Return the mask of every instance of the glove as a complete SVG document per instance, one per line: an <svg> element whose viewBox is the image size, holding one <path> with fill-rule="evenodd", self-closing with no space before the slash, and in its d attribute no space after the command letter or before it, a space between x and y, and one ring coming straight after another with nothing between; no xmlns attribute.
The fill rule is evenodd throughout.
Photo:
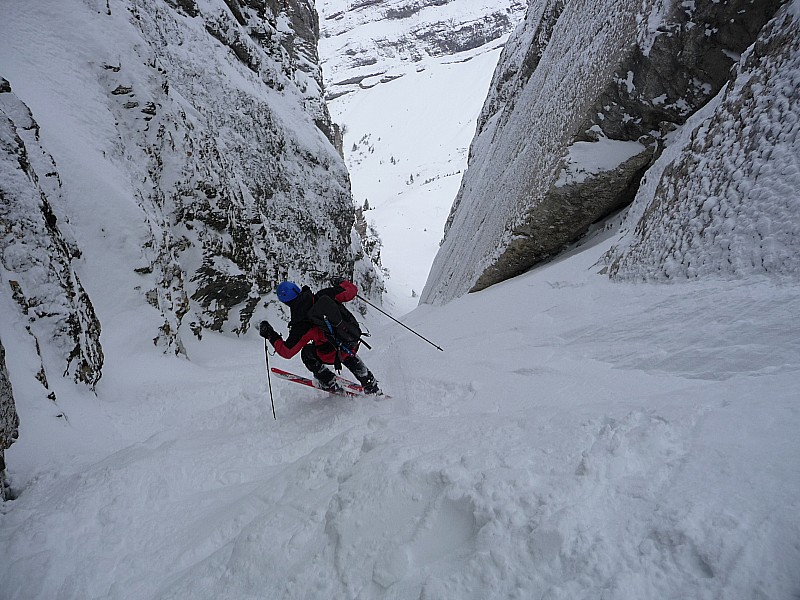
<svg viewBox="0 0 800 600"><path fill-rule="evenodd" d="M275 342L280 336L269 323L269 322L265 320L260 323L259 328L259 332L260 336L266 338L273 346Z"/></svg>

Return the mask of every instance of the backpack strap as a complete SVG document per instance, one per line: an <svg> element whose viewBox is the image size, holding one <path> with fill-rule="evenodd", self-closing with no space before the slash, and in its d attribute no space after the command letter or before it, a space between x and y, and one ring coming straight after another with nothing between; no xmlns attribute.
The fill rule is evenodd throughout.
<svg viewBox="0 0 800 600"><path fill-rule="evenodd" d="M342 368L342 363L340 357L340 350L349 356L356 356L356 353L336 336L332 326L326 315L322 317L330 335L329 338L332 341L336 351L334 361L334 367L337 372L341 372Z"/></svg>

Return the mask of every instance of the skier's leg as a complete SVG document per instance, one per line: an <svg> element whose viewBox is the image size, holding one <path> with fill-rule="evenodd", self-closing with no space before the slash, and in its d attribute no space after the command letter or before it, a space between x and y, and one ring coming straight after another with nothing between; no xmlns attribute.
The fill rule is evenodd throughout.
<svg viewBox="0 0 800 600"><path fill-rule="evenodd" d="M338 386L335 381L335 376L333 372L329 370L319 358L316 351L315 345L312 343L305 346L301 351L301 359L304 364L319 382L321 387L326 390L335 390Z"/></svg>
<svg viewBox="0 0 800 600"><path fill-rule="evenodd" d="M380 390L374 376L359 357L355 355L350 355L341 362L351 371L361 384L366 394L379 394Z"/></svg>

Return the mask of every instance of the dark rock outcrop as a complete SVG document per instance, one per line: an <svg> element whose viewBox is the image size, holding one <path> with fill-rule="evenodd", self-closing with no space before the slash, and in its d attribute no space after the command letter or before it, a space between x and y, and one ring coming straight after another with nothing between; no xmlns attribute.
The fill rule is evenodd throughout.
<svg viewBox="0 0 800 600"><path fill-rule="evenodd" d="M18 437L19 418L16 411L12 389L5 362L5 350L0 340L0 501L6 499L7 493L4 453Z"/></svg>
<svg viewBox="0 0 800 600"><path fill-rule="evenodd" d="M629 203L646 168L662 152L664 136L712 98L730 77L730 68L781 4L778 0L755 3L745 0L723 3L676 3L666 8L656 2L612 1L587 3L576 0L545 0L530 3L525 25L513 35L500 60L470 153L469 167L447 223L443 242L422 297L423 302L444 302L468 291L478 290L518 274L557 253L585 232L591 223Z"/></svg>
<svg viewBox="0 0 800 600"><path fill-rule="evenodd" d="M130 97L143 98L152 109L139 115L109 98L122 139L121 158L132 166L132 179L145 182L136 190L152 234L144 249L144 263L136 269L145 277L147 300L165 316L155 343L179 353L184 351L180 332L185 322L198 337L204 329L244 333L261 299L282 279L301 276L311 285L327 284L329 274L358 274L367 288L373 268L368 257L351 242L355 217L348 176L341 158L341 135L331 119L323 98L322 76L317 54L318 20L312 3L300 1L228 0L196 9L210 38L203 38L186 28L179 11L161 2L132 1L140 36L145 43L152 77L135 76L140 66L122 63L120 70L103 72L110 91L130 80L135 81ZM228 60L247 69L240 77L253 82L249 87L221 78L219 72L205 72L216 42L229 50ZM196 57L185 48L196 49Z"/></svg>

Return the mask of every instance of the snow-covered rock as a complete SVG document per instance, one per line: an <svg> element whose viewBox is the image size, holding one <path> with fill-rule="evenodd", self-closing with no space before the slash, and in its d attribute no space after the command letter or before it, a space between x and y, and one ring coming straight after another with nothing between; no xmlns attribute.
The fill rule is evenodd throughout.
<svg viewBox="0 0 800 600"><path fill-rule="evenodd" d="M767 25L737 67L737 77L706 107L688 122L678 138L650 171L624 223L625 230L617 246L608 254L609 273L617 279L683 279L715 274L742 276L755 274L800 275L800 2L792 2Z"/></svg>
<svg viewBox="0 0 800 600"><path fill-rule="evenodd" d="M18 437L19 420L16 411L12 387L9 378L5 360L5 350L0 340L0 502L6 497L5 467L4 453Z"/></svg>
<svg viewBox="0 0 800 600"><path fill-rule="evenodd" d="M287 3L273 13L265 3L258 6L212 3L200 6L202 29L164 4L147 2L135 7L140 35L147 44L143 63L151 60L156 70L112 108L132 139L122 152L143 168L138 174L144 183L139 200L150 226L151 240L143 258L153 280L149 298L165 317L161 340L180 349L179 328L189 312L190 327L199 334L202 328L221 330L245 331L260 300L281 279L317 272L317 284L333 273L352 273L354 258L351 239L354 216L347 173L333 146L332 126L321 96L321 75L316 61L315 14L306 2ZM141 97L159 106L151 121L127 107ZM132 75L121 69L110 74L109 88L127 87ZM219 47L209 34L230 48ZM207 69L209 59L216 68Z"/></svg>
<svg viewBox="0 0 800 600"><path fill-rule="evenodd" d="M445 236L422 297L422 302L444 302L471 290L478 290L518 274L556 253L583 234L592 223L631 202L643 173L662 150L665 135L714 96L729 77L729 70L777 8L779 2L677 3L656 1L610 1L587 4L565 0L531 1L525 23L509 41L502 56L470 152L470 163L445 228Z"/></svg>

